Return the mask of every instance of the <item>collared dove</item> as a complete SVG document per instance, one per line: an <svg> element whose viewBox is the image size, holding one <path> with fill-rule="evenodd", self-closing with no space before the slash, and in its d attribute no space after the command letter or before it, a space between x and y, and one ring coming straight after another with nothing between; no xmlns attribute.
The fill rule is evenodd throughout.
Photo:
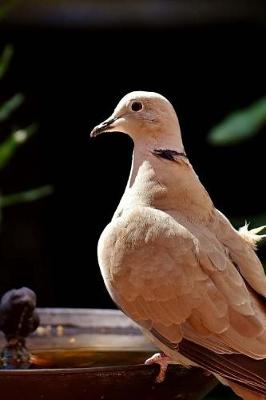
<svg viewBox="0 0 266 400"><path fill-rule="evenodd" d="M256 244L264 235L257 235L262 228L250 230L246 226L238 231L234 229L228 219L214 207L212 200L197 176L184 150L177 116L171 103L161 95L151 92L138 91L127 94L119 103L110 118L93 129L91 137L104 132L118 131L127 134L133 139L134 147L132 166L127 186L112 220L103 231L98 244L98 260L105 284L112 298L122 310L142 328L144 332L166 356L167 361L188 366L198 366L212 373L223 383L230 386L238 395L248 400L266 399L266 278L262 265L255 252ZM156 355L152 361L160 363L165 367L163 356Z"/></svg>

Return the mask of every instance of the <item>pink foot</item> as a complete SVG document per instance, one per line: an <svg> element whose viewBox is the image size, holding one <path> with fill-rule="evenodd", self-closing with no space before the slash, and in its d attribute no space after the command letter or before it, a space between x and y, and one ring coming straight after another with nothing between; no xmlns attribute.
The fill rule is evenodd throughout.
<svg viewBox="0 0 266 400"><path fill-rule="evenodd" d="M169 357L163 353L155 353L152 357L148 358L145 362L145 365L159 364L160 366L160 371L157 377L156 376L156 381L157 383L161 383L165 380L167 368L171 360L170 357Z"/></svg>

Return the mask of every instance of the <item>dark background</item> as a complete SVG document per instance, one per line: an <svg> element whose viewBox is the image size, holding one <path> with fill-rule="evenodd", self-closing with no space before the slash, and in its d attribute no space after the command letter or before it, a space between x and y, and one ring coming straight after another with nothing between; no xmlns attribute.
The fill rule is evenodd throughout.
<svg viewBox="0 0 266 400"><path fill-rule="evenodd" d="M75 9L72 2L71 12L63 14L54 6L47 14L21 8L0 23L0 50L7 43L14 44L15 54L8 75L0 84L0 102L17 91L25 93L27 101L13 116L8 126L24 126L36 120L41 125L37 134L19 150L14 161L0 174L1 190L5 194L52 183L55 194L36 202L11 207L3 211L0 242L0 257L1 267L0 294L12 287L29 286L37 292L39 306L72 307L113 307L103 283L97 263L96 248L99 235L110 219L123 192L130 169L132 146L130 139L120 134L106 135L94 140L88 139L91 128L108 117L121 97L131 90L152 90L165 95L173 104L179 116L185 146L191 161L218 208L230 217L241 217L244 223L245 217L265 211L265 152L266 136L262 134L238 147L213 148L205 141L209 129L231 111L248 105L266 93L265 21L265 2L235 2L239 5L232 10L229 2L204 2L204 10L187 5L183 14L166 9L171 2L161 2L162 8L152 16L152 2L146 2L147 7L133 13L117 1L117 9L103 8L82 13L82 7ZM3 139L7 132L2 124L0 135Z"/></svg>

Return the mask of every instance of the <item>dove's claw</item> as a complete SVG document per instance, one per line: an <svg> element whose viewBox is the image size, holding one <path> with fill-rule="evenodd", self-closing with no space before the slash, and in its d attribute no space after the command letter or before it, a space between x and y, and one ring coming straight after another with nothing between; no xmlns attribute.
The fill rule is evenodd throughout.
<svg viewBox="0 0 266 400"><path fill-rule="evenodd" d="M160 368L160 371L157 377L156 376L156 381L157 383L161 383L165 380L167 368L171 360L170 357L169 357L163 353L155 353L152 357L148 358L145 362L145 365L159 364Z"/></svg>

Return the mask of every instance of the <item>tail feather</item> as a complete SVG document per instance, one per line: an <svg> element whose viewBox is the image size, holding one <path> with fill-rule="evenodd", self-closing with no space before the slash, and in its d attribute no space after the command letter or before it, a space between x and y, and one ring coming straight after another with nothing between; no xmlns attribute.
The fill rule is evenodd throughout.
<svg viewBox="0 0 266 400"><path fill-rule="evenodd" d="M245 400L266 400L266 395L262 395L249 390L241 386L230 381L225 382L227 383L236 394Z"/></svg>
<svg viewBox="0 0 266 400"><path fill-rule="evenodd" d="M244 226L239 229L239 233L243 239L251 245L253 249L256 249L257 245L262 239L266 238L266 234L260 235L257 234L266 228L266 225L261 226L250 230L248 229L249 225L247 222L246 222Z"/></svg>
<svg viewBox="0 0 266 400"><path fill-rule="evenodd" d="M190 341L183 339L178 346L179 353L196 363L199 366L215 374L220 376L232 385L237 385L245 391L253 393L262 396L262 399L266 398L266 359L256 360L244 355L238 354L218 354L208 349Z"/></svg>

